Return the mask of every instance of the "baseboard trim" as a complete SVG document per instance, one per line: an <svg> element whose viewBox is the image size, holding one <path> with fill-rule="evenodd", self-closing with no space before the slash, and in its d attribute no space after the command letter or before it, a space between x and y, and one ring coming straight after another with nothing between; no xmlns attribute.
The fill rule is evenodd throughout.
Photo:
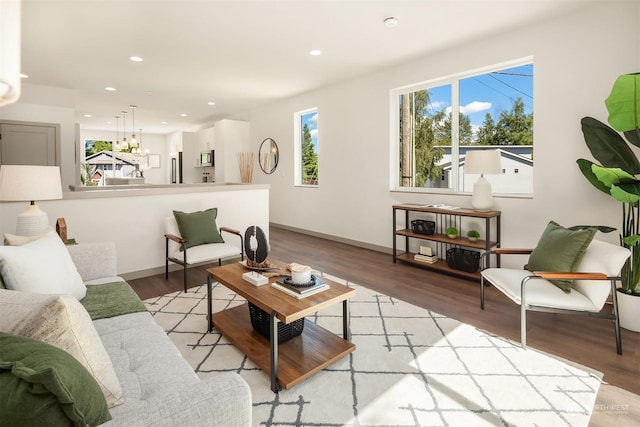
<svg viewBox="0 0 640 427"><path fill-rule="evenodd" d="M313 231L276 223L270 221L269 226L272 227L295 232L332 241L362 248L384 253L389 254L393 253L391 248L358 241L337 236Z"/></svg>

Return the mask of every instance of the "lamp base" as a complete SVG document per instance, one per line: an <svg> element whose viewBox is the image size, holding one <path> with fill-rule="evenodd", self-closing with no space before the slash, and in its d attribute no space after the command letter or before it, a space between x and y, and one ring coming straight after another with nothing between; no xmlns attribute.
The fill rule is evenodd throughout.
<svg viewBox="0 0 640 427"><path fill-rule="evenodd" d="M16 234L20 236L34 236L40 234L49 226L48 215L40 209L38 205L34 204L26 207L24 211L19 214L17 218L17 223Z"/></svg>
<svg viewBox="0 0 640 427"><path fill-rule="evenodd" d="M471 203L474 210L483 212L488 211L494 206L494 202L492 194L491 185L482 175L478 180L473 187L473 191Z"/></svg>

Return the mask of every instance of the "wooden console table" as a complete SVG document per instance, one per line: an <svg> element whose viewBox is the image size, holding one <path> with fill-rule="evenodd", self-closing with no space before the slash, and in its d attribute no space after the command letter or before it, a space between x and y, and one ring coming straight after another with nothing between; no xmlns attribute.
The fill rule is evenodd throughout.
<svg viewBox="0 0 640 427"><path fill-rule="evenodd" d="M467 209L445 209L414 204L393 205L393 263L400 261L475 280L480 280L480 271L468 272L449 268L445 258L447 249L455 246L486 251L499 246L501 229L500 221L501 211L488 211L484 212ZM414 260L414 254L410 250L410 241L415 239L436 242L438 255L441 259L432 264ZM461 228L462 221L464 217L484 219L485 225L485 239L471 242ZM435 229L434 234L419 234L412 231L411 219L426 219L435 221ZM455 239L447 237L444 230L449 227L457 227L461 235ZM397 211L404 211L404 228L397 229ZM404 238L404 252L399 252L397 246L397 238ZM495 222L495 240L491 240L492 232L492 222ZM500 266L500 258L497 256L497 265Z"/></svg>

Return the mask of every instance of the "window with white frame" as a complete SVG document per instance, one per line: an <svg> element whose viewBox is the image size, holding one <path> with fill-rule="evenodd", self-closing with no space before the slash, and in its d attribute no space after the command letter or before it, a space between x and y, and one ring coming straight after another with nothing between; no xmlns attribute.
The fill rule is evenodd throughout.
<svg viewBox="0 0 640 427"><path fill-rule="evenodd" d="M294 113L294 145L295 167L295 185L300 186L318 186L319 182L318 153L318 114L317 107Z"/></svg>
<svg viewBox="0 0 640 427"><path fill-rule="evenodd" d="M484 176L491 182L494 194L533 194L533 64L532 57L448 77L391 90L391 137L392 153L395 153L390 181L392 190L436 192L471 192L479 175L464 174L466 152L473 150L499 149L501 156L502 174Z"/></svg>

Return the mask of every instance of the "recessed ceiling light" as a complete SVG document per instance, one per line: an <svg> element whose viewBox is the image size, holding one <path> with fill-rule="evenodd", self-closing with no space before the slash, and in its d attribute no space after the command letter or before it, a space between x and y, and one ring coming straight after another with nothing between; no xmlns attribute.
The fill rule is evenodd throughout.
<svg viewBox="0 0 640 427"><path fill-rule="evenodd" d="M85 119L86 118L89 118L94 117L90 114L84 114Z"/></svg>
<svg viewBox="0 0 640 427"><path fill-rule="evenodd" d="M162 125L166 125L169 123L165 121L162 121L161 123Z"/></svg>
<svg viewBox="0 0 640 427"><path fill-rule="evenodd" d="M108 86L108 87L103 88L107 91L115 91L117 90L113 87Z"/></svg>
<svg viewBox="0 0 640 427"><path fill-rule="evenodd" d="M209 106L214 106L215 104L215 102L211 101L207 103Z"/></svg>
<svg viewBox="0 0 640 427"><path fill-rule="evenodd" d="M142 62L143 60L144 59L138 56L131 56L129 59L134 62Z"/></svg>
<svg viewBox="0 0 640 427"><path fill-rule="evenodd" d="M318 56L322 54L322 51L315 49L309 52L310 55L314 56Z"/></svg>
<svg viewBox="0 0 640 427"><path fill-rule="evenodd" d="M29 76L29 75L22 73L21 72L20 77L25 79L30 77Z"/></svg>
<svg viewBox="0 0 640 427"><path fill-rule="evenodd" d="M185 113L180 114L181 117L185 117L189 116Z"/></svg>
<svg viewBox="0 0 640 427"><path fill-rule="evenodd" d="M390 28L395 27L398 25L399 21L397 17L395 17L391 16L393 17L388 17L384 19L384 24L385 26Z"/></svg>

